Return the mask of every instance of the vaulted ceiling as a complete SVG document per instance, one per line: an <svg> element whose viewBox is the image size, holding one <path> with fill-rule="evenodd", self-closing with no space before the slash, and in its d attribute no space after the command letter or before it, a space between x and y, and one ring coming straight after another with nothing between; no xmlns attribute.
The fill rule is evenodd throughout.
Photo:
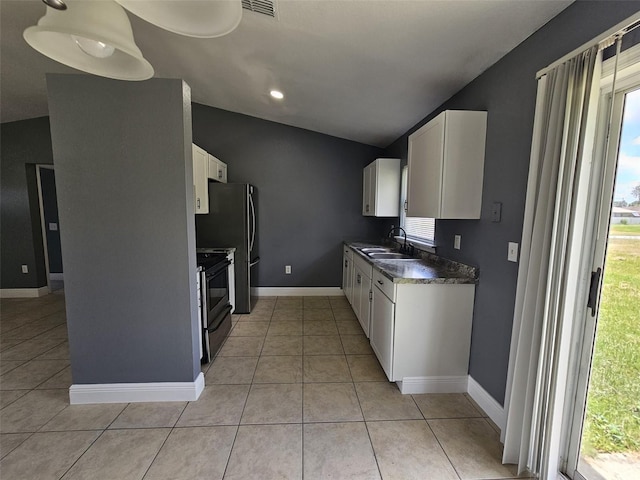
<svg viewBox="0 0 640 480"><path fill-rule="evenodd" d="M276 0L276 18L245 10L239 27L227 36L210 39L187 38L165 31L129 14L137 44L154 67L156 77L182 78L190 85L195 102L373 145L386 146L520 43L570 4L569 0ZM47 7L38 0L0 0L1 35L0 78L1 121L5 122L47 115L45 72L72 73L76 71L47 58L29 47L22 37L23 30L37 22ZM275 87L286 95L282 101L273 100L268 93Z"/></svg>

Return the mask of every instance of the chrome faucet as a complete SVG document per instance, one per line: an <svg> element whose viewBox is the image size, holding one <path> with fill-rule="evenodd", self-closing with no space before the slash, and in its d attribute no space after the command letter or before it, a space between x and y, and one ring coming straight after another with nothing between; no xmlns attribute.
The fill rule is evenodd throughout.
<svg viewBox="0 0 640 480"><path fill-rule="evenodd" d="M407 252L409 249L407 245L407 236L406 232L402 227L398 226L393 226L389 231L387 235L387 238L391 238L392 234L395 230L399 230L403 234L404 240L403 246L400 249L401 252Z"/></svg>

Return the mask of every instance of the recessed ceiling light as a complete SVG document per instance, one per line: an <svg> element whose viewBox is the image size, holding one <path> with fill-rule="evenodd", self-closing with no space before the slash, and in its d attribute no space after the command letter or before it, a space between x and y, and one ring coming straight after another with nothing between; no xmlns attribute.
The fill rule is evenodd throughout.
<svg viewBox="0 0 640 480"><path fill-rule="evenodd" d="M280 91L276 90L271 90L270 93L271 96L276 99L280 100L284 98L284 94Z"/></svg>

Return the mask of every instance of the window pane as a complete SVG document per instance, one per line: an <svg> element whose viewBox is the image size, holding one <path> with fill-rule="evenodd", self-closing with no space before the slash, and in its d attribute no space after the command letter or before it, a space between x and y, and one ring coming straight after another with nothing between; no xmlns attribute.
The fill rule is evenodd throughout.
<svg viewBox="0 0 640 480"><path fill-rule="evenodd" d="M405 220L404 228L408 236L417 237L433 241L435 237L435 220L431 218L407 217Z"/></svg>

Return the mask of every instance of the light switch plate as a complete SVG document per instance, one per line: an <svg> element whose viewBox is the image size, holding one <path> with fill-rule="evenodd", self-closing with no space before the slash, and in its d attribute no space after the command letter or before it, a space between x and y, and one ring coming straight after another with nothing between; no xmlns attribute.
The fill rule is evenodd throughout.
<svg viewBox="0 0 640 480"><path fill-rule="evenodd" d="M519 244L514 242L509 242L508 245L508 261L515 262L519 261L518 260L518 250Z"/></svg>
<svg viewBox="0 0 640 480"><path fill-rule="evenodd" d="M454 238L454 249L458 249L458 251L461 247L461 235L455 235Z"/></svg>

